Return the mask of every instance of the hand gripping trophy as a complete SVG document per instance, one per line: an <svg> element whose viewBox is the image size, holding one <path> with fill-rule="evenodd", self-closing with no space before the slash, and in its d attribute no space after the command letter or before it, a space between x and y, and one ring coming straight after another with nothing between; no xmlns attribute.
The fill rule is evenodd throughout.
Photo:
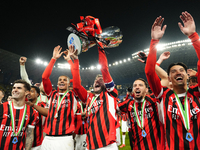
<svg viewBox="0 0 200 150"><path fill-rule="evenodd" d="M76 25L72 24L73 25L74 25L76 29L75 29L72 27L67 27L67 30L71 32L72 32L68 37L67 41L68 45L68 46L72 44L74 45L75 49L79 50L78 51L78 55L82 52L86 52L90 48L97 44L98 45L103 48L107 48L116 47L122 42L122 37L123 37L122 33L119 28L114 26L108 27L106 28L102 31L99 20L98 18L95 18L91 16L86 16L85 18L82 16L80 16L81 22Z"/></svg>

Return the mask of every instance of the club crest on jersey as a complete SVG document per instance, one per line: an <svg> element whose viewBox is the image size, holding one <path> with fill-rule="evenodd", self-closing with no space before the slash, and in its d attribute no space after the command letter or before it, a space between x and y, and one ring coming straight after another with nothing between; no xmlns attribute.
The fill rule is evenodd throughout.
<svg viewBox="0 0 200 150"><path fill-rule="evenodd" d="M27 114L25 117L25 120L29 120L27 119L29 118Z"/></svg>

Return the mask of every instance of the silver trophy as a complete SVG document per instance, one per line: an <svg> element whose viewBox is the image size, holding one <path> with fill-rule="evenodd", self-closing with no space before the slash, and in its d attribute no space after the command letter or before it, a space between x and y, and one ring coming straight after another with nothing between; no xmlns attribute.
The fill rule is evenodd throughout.
<svg viewBox="0 0 200 150"><path fill-rule="evenodd" d="M95 37L92 38L87 36L83 33L73 29L72 27L69 27L66 29L74 33L72 33L69 35L67 40L68 46L70 45L74 45L75 49L79 50L78 51L78 56L81 52L85 52L89 50L88 49L94 46L99 43L97 41L103 42L102 43L104 48L110 48L119 46L120 43L122 43L122 37L123 37L122 33L118 27L112 26L110 27L106 27L108 28L103 29L101 34L95 34Z"/></svg>

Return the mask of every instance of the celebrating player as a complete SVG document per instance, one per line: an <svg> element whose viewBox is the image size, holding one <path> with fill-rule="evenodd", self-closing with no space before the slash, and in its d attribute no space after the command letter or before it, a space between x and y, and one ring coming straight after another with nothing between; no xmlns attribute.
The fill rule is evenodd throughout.
<svg viewBox="0 0 200 150"><path fill-rule="evenodd" d="M72 62L71 66L73 67L72 76L73 74L73 87L79 98L84 102L86 102L87 110L88 123L87 142L87 149L99 149L103 147L104 149L115 150L119 148L117 148L116 139L116 111L117 103L116 99L118 94L116 89L114 87L114 83L112 79L108 70L107 58L106 57L104 50L98 47L99 57L99 64L101 65L101 69L102 75L97 75L93 85L94 91L95 94L89 93L87 93L87 90L82 86L81 85L79 69L79 63L78 56L74 55L75 51L69 55L74 59L74 65Z"/></svg>
<svg viewBox="0 0 200 150"><path fill-rule="evenodd" d="M25 104L25 99L26 97L29 93L30 89L30 85L26 82L22 80L16 80L14 83L12 90L12 101L5 102L1 105L0 106L0 136L0 149L2 150L6 150L10 149L15 150L21 150L25 149L29 150L31 149L34 137L34 127L36 122L38 118L38 115L36 111L28 105Z"/></svg>
<svg viewBox="0 0 200 150"><path fill-rule="evenodd" d="M32 150L35 150L40 149L40 145L42 144L43 140L43 127L45 119L45 117L40 114L39 113L39 118L37 122L36 123L34 133L34 139L33 143ZM31 86L31 89L29 95L27 97L29 101L35 105L42 107L47 107L47 104L43 102L39 102L39 99L37 99L40 94L40 90L39 88L35 86Z"/></svg>
<svg viewBox="0 0 200 150"><path fill-rule="evenodd" d="M147 78L149 84L152 90L156 97L160 100L162 108L162 113L164 116L164 125L166 144L166 150L177 150L196 149L200 149L200 140L199 136L200 124L200 105L197 97L199 93L198 89L200 86L199 84L193 87L187 88L187 78L188 78L186 65L182 63L174 63L169 66L167 72L169 77L169 81L171 81L173 90L166 87L162 87L159 78L155 72L156 56L157 51L156 46L164 34L166 27L166 25L161 29L162 24L164 20L160 15L155 21L152 27L151 32L151 36L152 38L150 46L149 54L147 60L145 71ZM180 17L183 22L184 26L180 23L178 23L181 30L184 34L190 38L196 51L198 59L200 59L200 44L199 37L196 31L195 23L192 16L187 12L182 12L182 15ZM199 74L199 68L198 70L198 76Z"/></svg>
<svg viewBox="0 0 200 150"><path fill-rule="evenodd" d="M48 97L50 102L49 103L49 109L40 107L40 106L33 105L33 107L39 111L42 115L47 116L47 121L44 128L44 133L45 131L46 135L41 146L41 150L55 150L53 149L66 150L64 149L73 150L74 148L74 144L72 134L75 129L74 122L74 115L76 107L77 102L72 91L69 91L68 88L70 84L70 80L68 76L63 75L58 78L58 91L52 89L52 85L50 80L49 78L51 74L54 64L59 57L60 59L61 55L65 52L61 52L62 48L60 46L56 46L54 49L52 58L45 70L42 76L42 79L44 90ZM71 60L69 56L69 55L65 56L64 55L64 59L69 60Z"/></svg>
<svg viewBox="0 0 200 150"><path fill-rule="evenodd" d="M148 91L148 85L147 83L144 79L140 78L135 80L133 84L133 88L134 100L129 99L125 101L118 104L119 108L122 112L128 112L128 116L131 124L131 128L129 132L131 132L132 136L132 140L130 141L132 142L133 150L146 149L153 150L160 149L164 149L164 136L162 120L159 115L160 114L160 110L158 105L153 97L154 96L148 96L146 95Z"/></svg>

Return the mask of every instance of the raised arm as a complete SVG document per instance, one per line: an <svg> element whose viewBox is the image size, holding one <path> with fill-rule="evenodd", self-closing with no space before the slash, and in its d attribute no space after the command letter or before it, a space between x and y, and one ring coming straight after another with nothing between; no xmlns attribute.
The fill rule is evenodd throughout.
<svg viewBox="0 0 200 150"><path fill-rule="evenodd" d="M101 66L101 70L104 82L106 86L106 89L110 92L114 90L114 83L112 78L109 72L107 58L104 50L99 47L98 46L99 58L99 63Z"/></svg>
<svg viewBox="0 0 200 150"><path fill-rule="evenodd" d="M155 71L155 67L156 63L157 55L156 56L157 51L156 46L164 34L166 27L166 25L162 27L164 28L161 30L161 27L164 20L165 19L160 16L159 18L158 16L154 23L151 30L151 35L152 39L150 45L149 55L148 55L146 64L145 69L145 71L148 83L153 92L156 97L160 97L162 93L162 88L159 77L158 76Z"/></svg>
<svg viewBox="0 0 200 150"><path fill-rule="evenodd" d="M27 60L27 58L25 57L20 57L19 61L20 65L20 75L22 80L24 80L31 85L32 85L28 77L28 75L25 68L25 64Z"/></svg>
<svg viewBox="0 0 200 150"><path fill-rule="evenodd" d="M156 61L155 70L157 74L160 78L161 80L161 85L163 86L167 86L168 88L169 84L168 76L166 72L166 71L161 68L160 65L161 64L163 60L168 59L170 55L170 52L165 52L161 54L157 62ZM146 64L147 57L145 53L143 52L139 52L138 55L140 58L140 59L137 60L139 61Z"/></svg>
<svg viewBox="0 0 200 150"><path fill-rule="evenodd" d="M168 51L164 52L160 55L160 56L156 63L155 70L157 74L161 79L161 84L162 86L166 86L169 87L169 82L167 72L160 67L160 65L163 61L164 60L168 59L170 56L170 52Z"/></svg>
<svg viewBox="0 0 200 150"><path fill-rule="evenodd" d="M190 38L193 45L196 51L198 59L200 60L200 43L198 34L196 32L196 28L194 20L190 13L189 13L186 11L181 13L183 14L181 15L180 16L181 21L182 19L183 25L179 22L178 24L180 29L183 34L184 34L189 38Z"/></svg>
<svg viewBox="0 0 200 150"><path fill-rule="evenodd" d="M81 81L79 67L79 62L77 54L76 56L76 51L74 50L74 46L70 45L68 50L64 52L66 56L64 56L64 59L69 63L71 67L71 71L73 78L73 89L80 99L84 102L86 102L88 94L87 95L87 90L81 85ZM73 63L71 59L73 59L74 63Z"/></svg>
<svg viewBox="0 0 200 150"><path fill-rule="evenodd" d="M52 90L52 86L51 82L49 78L52 72L52 70L57 59L61 57L59 56L61 56L63 52L61 52L62 49L59 45L55 47L53 52L53 56L48 65L44 71L42 77L42 79L44 90L48 97L49 95L50 94Z"/></svg>

